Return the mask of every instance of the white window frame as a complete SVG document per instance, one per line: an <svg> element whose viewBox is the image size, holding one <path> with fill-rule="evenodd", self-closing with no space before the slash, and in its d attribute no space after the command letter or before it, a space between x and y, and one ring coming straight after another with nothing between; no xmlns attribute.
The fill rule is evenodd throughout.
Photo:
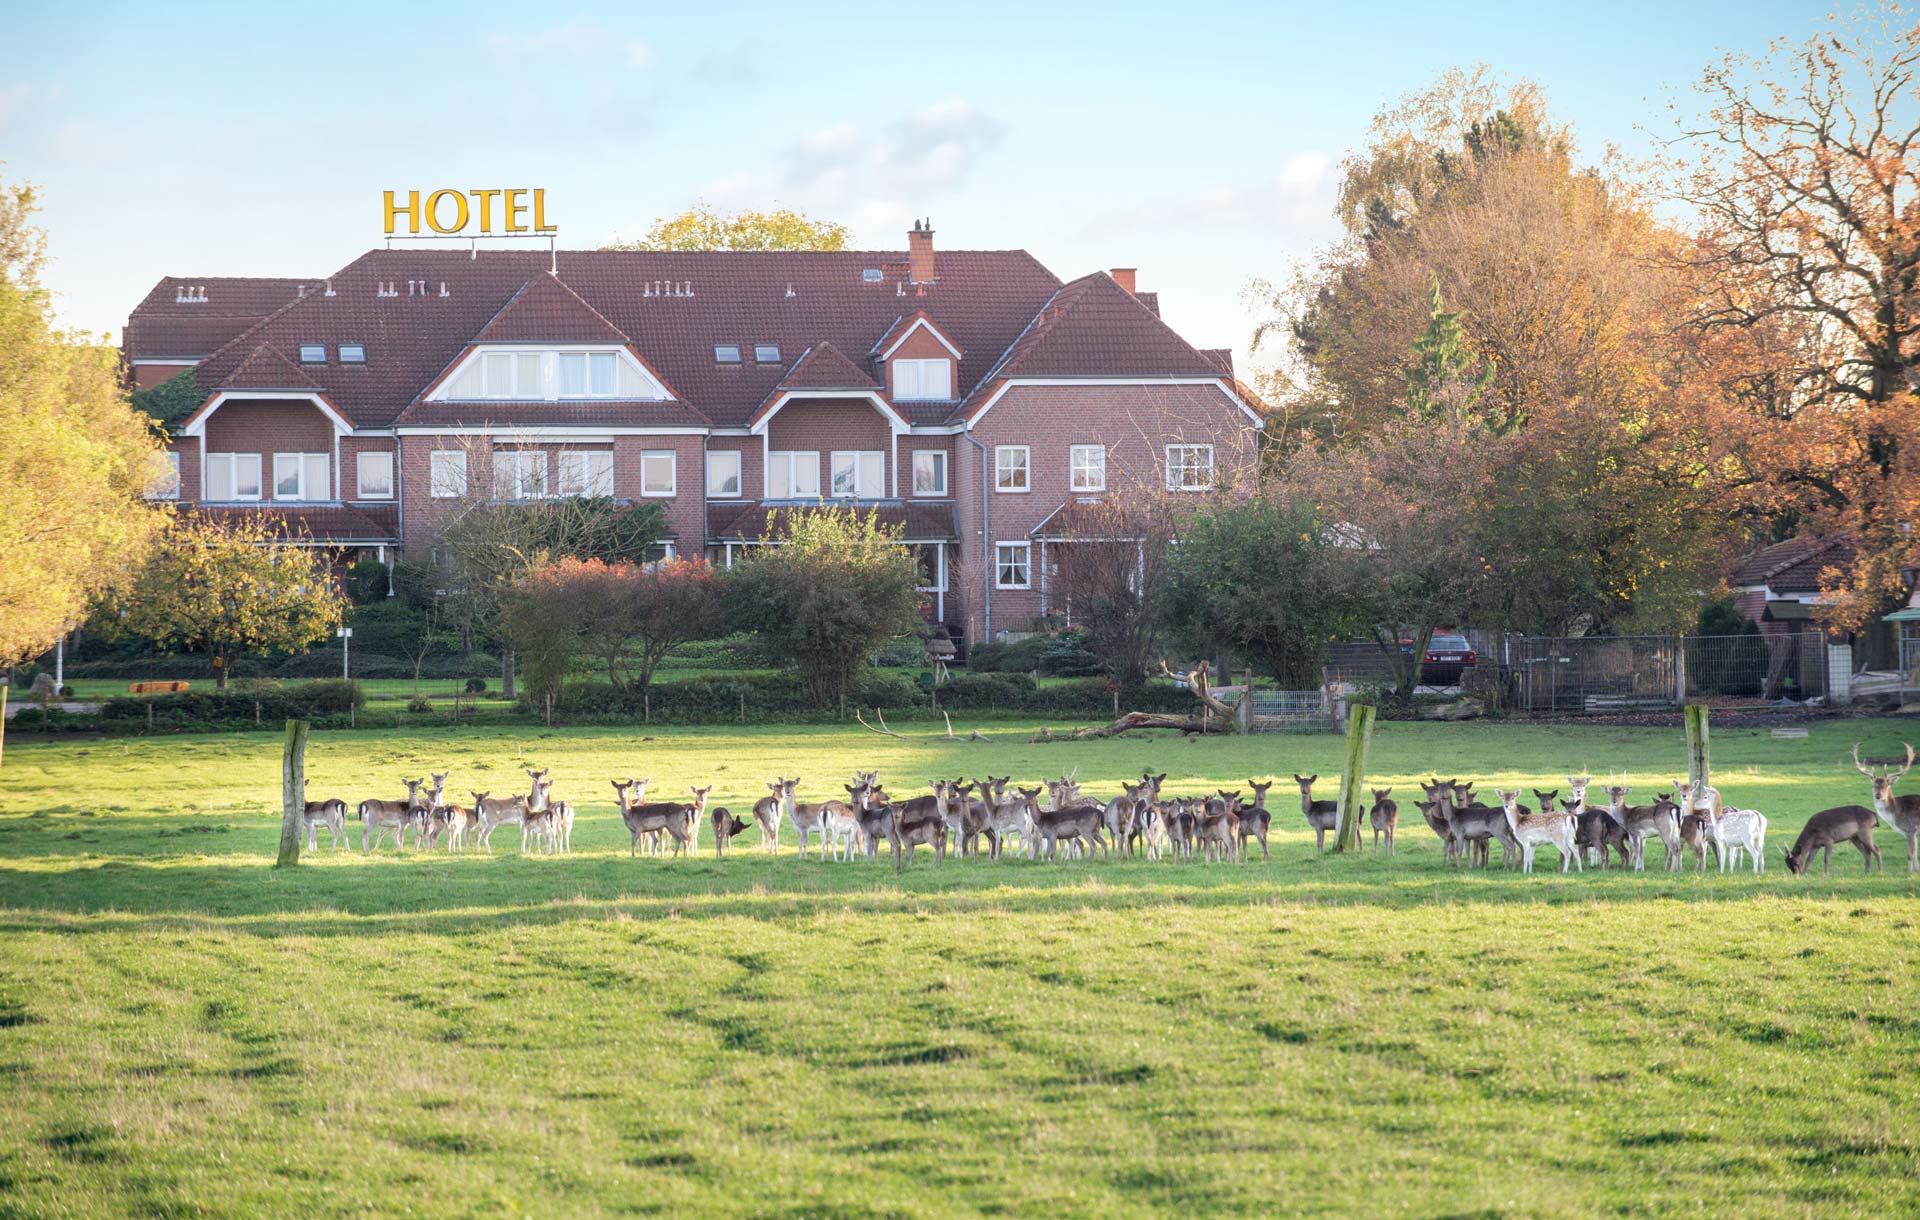
<svg viewBox="0 0 1920 1220"><path fill-rule="evenodd" d="M356 453L356 500L391 500L395 498L396 484L395 456L391 451L381 450L364 450ZM370 467L377 469L384 466L386 478L386 492L369 491L367 477Z"/></svg>
<svg viewBox="0 0 1920 1220"><path fill-rule="evenodd" d="M1211 491L1215 486L1214 446L1210 444L1184 444L1168 444L1165 448L1165 482L1169 491ZM1206 481L1202 483L1189 481L1189 473L1203 468L1191 459L1191 455L1204 453ZM1182 459L1176 464L1176 451L1182 455Z"/></svg>
<svg viewBox="0 0 1920 1220"><path fill-rule="evenodd" d="M340 364L363 364L367 363L365 344L340 344L337 349L337 359Z"/></svg>
<svg viewBox="0 0 1920 1220"><path fill-rule="evenodd" d="M1015 494L1029 493L1032 489L1031 447L1024 445L1002 445L995 448L995 469L994 488L996 493ZM1020 477L1019 486L1010 485L1007 476L1017 472ZM1008 459L1017 453L1021 457L1017 468L1009 463Z"/></svg>
<svg viewBox="0 0 1920 1220"><path fill-rule="evenodd" d="M329 458L326 453L276 452L272 455L273 497L274 501L305 502L328 500L331 496ZM292 469L295 490L289 494L282 494L283 467L289 465Z"/></svg>
<svg viewBox="0 0 1920 1220"><path fill-rule="evenodd" d="M561 451L558 456L557 490L559 495L578 498L597 497L611 498L613 494L613 454L611 450L574 449ZM600 490L595 490L594 465L603 467L605 476Z"/></svg>
<svg viewBox="0 0 1920 1220"><path fill-rule="evenodd" d="M570 350L555 353L555 391L557 400L612 399L619 397L620 358L616 351ZM568 365L578 363L582 389L569 391L566 387ZM609 370L610 378L605 389L596 388L595 371L597 367Z"/></svg>
<svg viewBox="0 0 1920 1220"><path fill-rule="evenodd" d="M641 481L641 496L651 498L672 498L677 492L677 452L673 450L648 450L642 452L640 465ZM650 468L662 460L666 462L667 476L666 486L663 491L650 486L651 479Z"/></svg>
<svg viewBox="0 0 1920 1220"><path fill-rule="evenodd" d="M917 565L922 552L929 550L935 552L934 575L934 583L926 586L916 586L916 591L931 594L940 594L948 591L948 578L945 554L945 543L941 542L913 543L910 548L914 553Z"/></svg>
<svg viewBox="0 0 1920 1220"><path fill-rule="evenodd" d="M876 499L884 497L886 481L885 451L831 451L830 456L828 486L831 499ZM850 461L854 487L850 495L841 493L838 486L839 477L845 459ZM877 486L869 486L866 476L872 473Z"/></svg>
<svg viewBox="0 0 1920 1220"><path fill-rule="evenodd" d="M1075 492L1099 492L1106 490L1106 447L1102 444L1075 444L1070 448L1070 489ZM1093 476L1082 482L1083 469ZM1097 464L1091 461L1083 462L1086 458L1097 458Z"/></svg>
<svg viewBox="0 0 1920 1220"><path fill-rule="evenodd" d="M430 452L429 478L430 482L430 497L436 499L456 499L465 497L468 492L470 475L467 450L463 449L437 449Z"/></svg>
<svg viewBox="0 0 1920 1220"><path fill-rule="evenodd" d="M253 502L262 500L264 493L264 478L260 453L220 452L206 454L202 498L216 503L229 502ZM229 496L216 498L207 494L217 483L216 467L223 464L227 467L226 481ZM253 495L242 495L239 491L241 466L251 463L255 490Z"/></svg>
<svg viewBox="0 0 1920 1220"><path fill-rule="evenodd" d="M946 358L929 358L897 359L892 361L894 401L951 401L953 394L953 360ZM940 366L939 393L930 392L932 379L929 375L935 365Z"/></svg>
<svg viewBox="0 0 1920 1220"><path fill-rule="evenodd" d="M766 343L755 343L754 348L754 359L756 364L781 364L781 349L778 344Z"/></svg>
<svg viewBox="0 0 1920 1220"><path fill-rule="evenodd" d="M910 492L912 496L929 497L946 497L949 493L948 473L949 455L945 450L914 450L913 455L913 465ZM939 475L938 486L936 490L921 491L919 474L923 457L936 459Z"/></svg>
<svg viewBox="0 0 1920 1220"><path fill-rule="evenodd" d="M799 499L820 497L820 451L769 451L767 455L767 468L764 474L765 499ZM811 471L813 486L811 491L800 490L795 486L794 472L800 469ZM786 493L776 495L773 490L774 471L784 467L787 484Z"/></svg>
<svg viewBox="0 0 1920 1220"><path fill-rule="evenodd" d="M531 401L552 400L558 396L548 394L547 377L547 361L543 352L508 349L481 353L481 398L487 400ZM491 370L504 360L506 369L506 385L495 386L496 376ZM530 374L535 384L529 386L522 384Z"/></svg>
<svg viewBox="0 0 1920 1220"><path fill-rule="evenodd" d="M164 454L170 469L170 474L153 488L149 495L149 499L162 500L178 500L181 496L181 456L178 451L170 450Z"/></svg>
<svg viewBox="0 0 1920 1220"><path fill-rule="evenodd" d="M995 588L1003 590L1023 590L1032 588L1032 547L1030 542L1024 541L1009 542L1003 541L995 543ZM1016 583L1003 579L1010 563L1024 573L1024 578ZM1014 562L1012 553L1017 553L1018 559Z"/></svg>
<svg viewBox="0 0 1920 1220"><path fill-rule="evenodd" d="M743 455L740 450L726 449L708 449L706 456L706 499L735 500L743 498ZM720 494L717 489L730 479L734 485L731 494ZM716 478L716 459L723 465L731 461L731 472L720 471Z"/></svg>
<svg viewBox="0 0 1920 1220"><path fill-rule="evenodd" d="M549 498L547 482L547 454L544 449L532 448L495 447L492 454L494 476L492 496L495 501L528 501ZM502 494L501 463L503 458L507 459L511 481L507 494ZM524 477L522 468L534 477Z"/></svg>
<svg viewBox="0 0 1920 1220"><path fill-rule="evenodd" d="M323 364L327 362L327 346L323 343L303 343L298 346L299 362L303 364Z"/></svg>

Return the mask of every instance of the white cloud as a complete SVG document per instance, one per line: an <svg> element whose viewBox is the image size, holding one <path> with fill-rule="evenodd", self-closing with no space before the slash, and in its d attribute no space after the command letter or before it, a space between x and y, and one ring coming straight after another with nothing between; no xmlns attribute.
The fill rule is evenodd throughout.
<svg viewBox="0 0 1920 1220"><path fill-rule="evenodd" d="M1330 228L1338 183L1338 166L1335 158L1325 152L1309 151L1291 156L1273 176L1252 181L1222 182L1176 196L1166 196L1108 213L1097 221L1094 229L1108 233L1133 233L1172 225L1291 231Z"/></svg>
<svg viewBox="0 0 1920 1220"><path fill-rule="evenodd" d="M701 197L724 207L761 206L776 203L803 208L863 230L871 226L897 226L907 216L921 213L939 195L963 188L1005 133L1005 126L960 97L929 105L877 130L841 122L803 134L767 171L736 174L708 183Z"/></svg>

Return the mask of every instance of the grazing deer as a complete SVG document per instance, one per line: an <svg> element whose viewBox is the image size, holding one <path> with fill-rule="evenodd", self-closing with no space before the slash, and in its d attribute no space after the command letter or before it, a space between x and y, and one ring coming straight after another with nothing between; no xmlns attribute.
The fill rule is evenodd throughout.
<svg viewBox="0 0 1920 1220"><path fill-rule="evenodd" d="M397 849L404 849L404 829L414 810L421 806L422 799L420 790L425 781L421 779L402 780L408 788L408 797L403 801L374 798L362 801L358 807L359 816L363 824L363 853L375 850L388 830L393 830Z"/></svg>
<svg viewBox="0 0 1920 1220"><path fill-rule="evenodd" d="M1253 802L1239 804L1237 812L1239 820L1237 849L1242 859L1246 858L1246 846L1248 838L1256 838L1262 848L1263 862L1270 862L1268 835L1271 825L1271 814L1265 806L1266 792L1277 782L1271 779L1262 782L1250 778L1247 782L1253 793Z"/></svg>
<svg viewBox="0 0 1920 1220"><path fill-rule="evenodd" d="M1556 793L1545 793L1540 813L1535 814L1518 804L1519 790L1505 791L1496 789L1510 832L1520 849L1522 873L1532 873L1536 848L1545 843L1553 846L1560 852L1560 871L1567 872L1570 864L1581 865L1575 842L1575 818L1568 814L1552 811L1551 802Z"/></svg>
<svg viewBox="0 0 1920 1220"><path fill-rule="evenodd" d="M1384 850L1387 855L1394 855L1394 838L1397 827L1398 811L1397 803L1391 799L1392 787L1382 789L1369 789L1374 799L1368 815L1374 835L1374 844L1376 852L1381 850L1384 834Z"/></svg>
<svg viewBox="0 0 1920 1220"><path fill-rule="evenodd" d="M1334 800L1315 800L1312 796L1312 786L1319 779L1317 775L1303 777L1296 773L1293 777L1300 790L1302 811L1309 826L1315 831L1317 851L1324 853L1324 838L1328 830L1338 830L1338 802Z"/></svg>
<svg viewBox="0 0 1920 1220"><path fill-rule="evenodd" d="M1764 871L1764 840L1768 820L1757 810L1729 808L1724 809L1721 816L1707 825L1716 845L1721 872L1727 872L1737 861L1739 853L1745 851L1751 858L1754 873Z"/></svg>
<svg viewBox="0 0 1920 1220"><path fill-rule="evenodd" d="M1669 871L1680 869L1681 861L1678 809L1667 794L1656 794L1655 804L1629 807L1624 799L1633 789L1629 786L1615 784L1604 787L1608 800L1607 811L1610 817L1624 829L1627 843L1630 847L1632 867L1636 871L1643 871L1646 839L1657 836L1661 839L1666 855L1666 866Z"/></svg>
<svg viewBox="0 0 1920 1220"><path fill-rule="evenodd" d="M1793 847L1785 853L1787 868L1796 875L1808 871L1814 852L1822 853L1823 873L1828 871L1832 846L1851 841L1863 855L1863 871L1871 873L1874 862L1880 862L1884 872L1884 864L1873 838L1877 815L1874 811L1858 804L1827 809L1814 814L1803 828Z"/></svg>
<svg viewBox="0 0 1920 1220"><path fill-rule="evenodd" d="M715 852L716 857L723 857L729 840L740 833L752 823L734 816L727 807L716 807L710 814L713 827Z"/></svg>
<svg viewBox="0 0 1920 1220"><path fill-rule="evenodd" d="M1895 772L1890 766L1878 774L1861 763L1856 742L1852 754L1855 767L1872 781L1873 807L1880 819L1907 839L1909 845L1907 859L1909 872L1920 871L1920 795L1893 796L1893 786L1915 763L1915 750L1910 744L1906 745L1906 762Z"/></svg>
<svg viewBox="0 0 1920 1220"><path fill-rule="evenodd" d="M753 818L760 828L762 851L776 854L778 846L779 823L784 811L784 787L787 782L784 778L778 777L767 785L771 795L757 799L751 810Z"/></svg>
<svg viewBox="0 0 1920 1220"><path fill-rule="evenodd" d="M800 852L804 857L810 835L818 834L820 838L820 860L826 862L828 850L828 832L826 816L832 806L844 806L844 802L802 803L796 801L795 796L800 777L785 781L782 796L786 817L796 831Z"/></svg>
<svg viewBox="0 0 1920 1220"><path fill-rule="evenodd" d="M347 806L343 800L335 798L316 801L304 801L300 825L305 837L308 851L317 851L317 831L324 826L329 832L333 851L339 850L344 839Z"/></svg>

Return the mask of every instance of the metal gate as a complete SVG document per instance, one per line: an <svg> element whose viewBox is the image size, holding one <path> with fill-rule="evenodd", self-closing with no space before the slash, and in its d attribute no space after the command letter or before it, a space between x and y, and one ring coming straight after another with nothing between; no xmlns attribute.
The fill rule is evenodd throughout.
<svg viewBox="0 0 1920 1220"><path fill-rule="evenodd" d="M1531 711L1585 714L1676 708L1691 698L1717 698L1763 702L1802 702L1827 696L1827 658L1821 633L1806 633L1704 637L1641 636L1635 637L1528 637L1515 641L1513 656L1522 705Z"/></svg>

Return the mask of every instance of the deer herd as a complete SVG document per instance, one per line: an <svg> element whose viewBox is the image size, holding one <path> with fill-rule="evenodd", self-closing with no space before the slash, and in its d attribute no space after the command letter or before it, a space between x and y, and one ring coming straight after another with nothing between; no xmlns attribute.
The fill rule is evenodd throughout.
<svg viewBox="0 0 1920 1220"><path fill-rule="evenodd" d="M838 796L815 802L798 800L800 778L776 777L744 818L708 803L713 786L689 788L691 800L647 801L650 778L611 780L633 856L694 851L702 822L710 822L716 857L744 830L757 825L761 850L778 852L782 824L791 828L804 856L817 839L819 858L848 861L889 851L898 869L924 846L941 862L949 852L1001 859L1011 850L1032 859L1121 854L1155 860L1244 861L1252 844L1270 861L1268 792L1278 781L1249 779L1246 788L1192 796L1163 795L1164 774L1145 773L1113 798L1084 794L1072 773L1030 788L1012 783L1012 776L931 780L929 794L896 798L873 771L856 771ZM1729 806L1711 784L1677 781L1646 804L1629 804L1632 786L1567 776L1567 791L1531 789L1532 806L1519 790L1493 789L1494 804L1480 800L1474 783L1433 778L1419 785L1425 799L1414 802L1451 865L1488 867L1497 841L1504 866L1531 873L1540 848L1553 848L1562 872L1595 864L1644 871L1649 840L1659 840L1665 869L1706 868L1710 850L1722 873L1743 865L1762 872L1768 819L1756 810ZM405 799L368 799L358 804L363 852L377 850L390 832L397 847L462 849L493 850L493 833L503 826L518 827L521 851L570 852L575 807L554 797L548 769L528 770L529 792L503 795L471 790L471 805L447 799L447 771L405 781ZM1784 858L1790 871L1803 874L1819 854L1824 872L1834 846L1852 842L1869 870L1881 859L1872 834L1881 821L1908 839L1908 871L1920 871L1920 795L1895 796L1892 788L1916 761L1910 745L1903 765L1874 768L1861 761L1856 743L1852 763L1872 784L1872 804L1838 806L1813 814ZM1339 802L1313 797L1318 775L1294 775L1303 819L1324 852L1328 832L1338 830ZM310 851L325 827L336 851L345 839L346 803L331 799L306 802L302 830ZM1394 854L1399 810L1390 788L1372 789L1366 816L1377 851Z"/></svg>

